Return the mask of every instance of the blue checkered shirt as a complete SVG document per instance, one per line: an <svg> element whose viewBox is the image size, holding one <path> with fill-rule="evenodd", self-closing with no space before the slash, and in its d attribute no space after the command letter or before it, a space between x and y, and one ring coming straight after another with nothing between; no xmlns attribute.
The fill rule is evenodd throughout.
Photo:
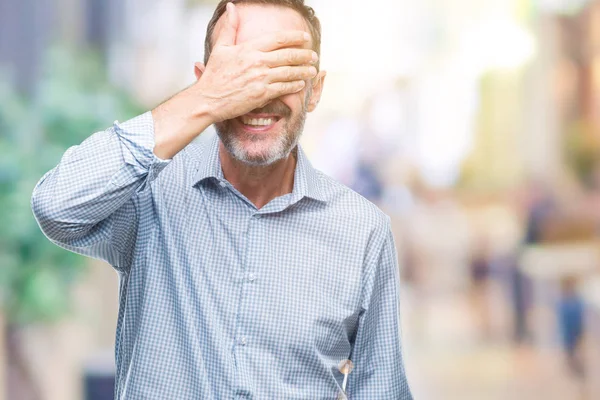
<svg viewBox="0 0 600 400"><path fill-rule="evenodd" d="M51 241L69 250L109 262L120 275L120 302L116 335L116 399L147 400L250 399L337 399L344 379L338 368L340 361L351 358L355 366L348 378L348 399L374 400L412 399L403 366L399 317L399 278L396 252L388 217L370 202L313 168L299 147L292 193L276 198L259 210L223 177L218 151L219 137L192 143L170 160L161 160L153 154L154 132L151 112L92 135L81 144L67 150L58 166L43 176L33 191L32 210L42 230Z"/></svg>

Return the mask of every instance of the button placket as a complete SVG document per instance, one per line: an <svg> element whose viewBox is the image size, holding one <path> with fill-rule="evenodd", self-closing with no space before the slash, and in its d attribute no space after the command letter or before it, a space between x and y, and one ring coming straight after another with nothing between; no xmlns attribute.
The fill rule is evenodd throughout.
<svg viewBox="0 0 600 400"><path fill-rule="evenodd" d="M237 367L239 372L237 384L238 390L247 390L249 383L245 380L246 374L243 372L246 367L245 362L247 356L246 353L247 348L250 344L250 340L245 335L248 331L246 326L252 319L251 315L252 293L250 286L257 278L256 274L248 272L256 268L253 252L256 250L255 244L258 240L260 224L258 222L261 216L257 213L252 213L247 221L247 229L246 234L247 246L242 275L242 293L236 330L235 348L237 363Z"/></svg>

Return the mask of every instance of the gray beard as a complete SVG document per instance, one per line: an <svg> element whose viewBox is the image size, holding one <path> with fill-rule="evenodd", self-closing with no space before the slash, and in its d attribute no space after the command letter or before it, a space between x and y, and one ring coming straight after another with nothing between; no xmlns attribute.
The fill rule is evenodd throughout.
<svg viewBox="0 0 600 400"><path fill-rule="evenodd" d="M267 166L287 157L297 145L303 131L306 118L306 110L304 107L302 112L294 119L288 121L285 125L282 132L271 146L264 153L257 156L250 155L244 147L243 142L259 142L266 139L258 135L235 132L232 121L230 120L215 124L215 128L218 135L225 148L233 158L249 166ZM244 140L240 140L241 135L245 135Z"/></svg>

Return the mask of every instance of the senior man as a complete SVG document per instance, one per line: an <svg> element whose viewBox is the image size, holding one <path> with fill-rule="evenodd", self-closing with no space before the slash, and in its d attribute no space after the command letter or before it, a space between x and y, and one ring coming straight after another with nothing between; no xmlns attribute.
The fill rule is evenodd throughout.
<svg viewBox="0 0 600 400"><path fill-rule="evenodd" d="M152 111L94 134L66 151L59 165L42 177L33 192L32 207L41 229L51 241L71 251L105 260L115 268L120 278L120 301L116 337L116 399L197 400L204 399L336 399L346 384L348 398L370 400L411 399L402 360L399 315L399 287L397 259L389 218L368 201L313 168L298 144L307 113L314 110L321 96L325 73L319 70L320 24L312 9L301 0L242 0L219 3L207 29L205 64L195 64L196 82ZM192 141L214 123L218 136L202 143ZM355 368L346 379L337 367L345 358L353 361Z"/></svg>

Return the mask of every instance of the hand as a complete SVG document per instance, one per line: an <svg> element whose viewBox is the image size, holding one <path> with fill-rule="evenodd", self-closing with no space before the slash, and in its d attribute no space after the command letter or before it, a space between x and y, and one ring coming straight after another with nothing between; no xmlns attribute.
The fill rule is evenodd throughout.
<svg viewBox="0 0 600 400"><path fill-rule="evenodd" d="M235 45L239 22L239 18L234 5L230 3L227 7L225 25L219 34L206 68L202 65L198 81L152 110L155 141L154 154L163 159L171 159L207 128L214 123L240 116L265 105L274 99L284 95L301 91L305 85L305 81L314 78L317 72L315 67L308 65L319 59L313 50L292 47L302 47L311 39L307 32L299 31L277 32L243 44Z"/></svg>
<svg viewBox="0 0 600 400"><path fill-rule="evenodd" d="M234 4L228 3L224 25L215 43L209 60L199 80L189 90L191 96L197 96L199 102L208 108L213 123L237 117L265 105L274 99L284 95L299 92L305 87L305 81L314 78L317 74L316 68L308 64L317 62L317 54L310 49L290 48L304 46L310 39L310 35L302 31L283 31L272 34L235 46L236 37L239 24L239 16Z"/></svg>

